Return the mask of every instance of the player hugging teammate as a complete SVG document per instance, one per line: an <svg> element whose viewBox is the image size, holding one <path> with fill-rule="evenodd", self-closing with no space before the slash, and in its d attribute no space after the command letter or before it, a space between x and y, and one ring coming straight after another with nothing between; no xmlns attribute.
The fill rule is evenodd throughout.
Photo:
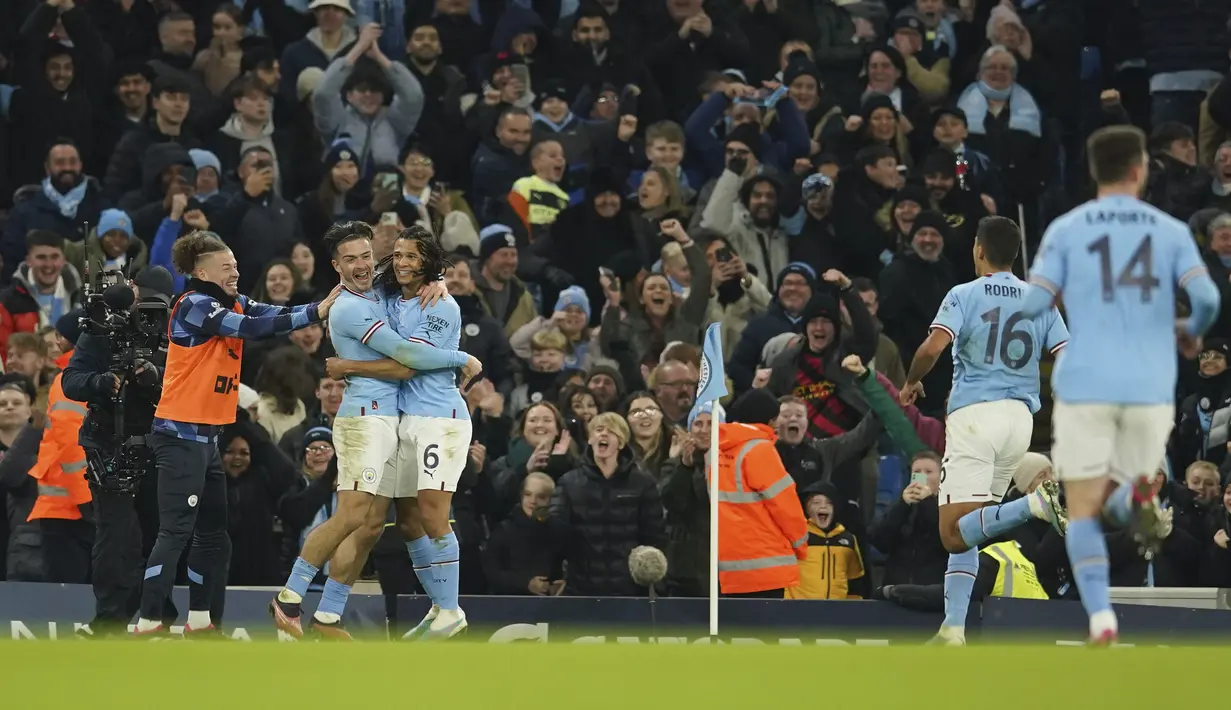
<svg viewBox="0 0 1231 710"><path fill-rule="evenodd" d="M377 269L373 264L370 226L353 222L332 226L325 239L344 288L330 319L330 337L339 358L329 362L330 375L346 377L347 385L334 427L338 466L338 499L333 516L309 534L285 586L269 607L278 628L296 638L303 637L300 603L320 568L331 557L330 572L311 628L325 638L349 639L341 618L350 589L383 528L391 500L418 578L434 603L430 611L406 638L449 638L466 630L466 619L458 604L458 544L449 524L451 498L466 462L471 436L469 413L458 387L458 368L467 385L482 375L479 361L459 351L461 320L458 304L444 292L440 279L448 265L437 239L419 226L402 231L392 253Z"/></svg>

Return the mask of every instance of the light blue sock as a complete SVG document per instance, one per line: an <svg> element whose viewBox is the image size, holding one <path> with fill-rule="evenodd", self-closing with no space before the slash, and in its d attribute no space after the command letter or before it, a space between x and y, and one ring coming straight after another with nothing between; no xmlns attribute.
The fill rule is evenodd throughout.
<svg viewBox="0 0 1231 710"><path fill-rule="evenodd" d="M351 589L350 585L345 585L330 578L326 581L317 611L321 613L330 613L342 616Z"/></svg>
<svg viewBox="0 0 1231 710"><path fill-rule="evenodd" d="M458 609L459 560L460 550L455 534L451 532L444 536L437 538L432 541L434 552L431 570L433 579L439 595L435 600L441 609L452 610Z"/></svg>
<svg viewBox="0 0 1231 710"><path fill-rule="evenodd" d="M1074 579L1080 593L1082 603L1089 616L1098 612L1112 610L1109 595L1109 568L1107 548L1099 522L1093 518L1070 520L1065 541Z"/></svg>
<svg viewBox="0 0 1231 710"><path fill-rule="evenodd" d="M995 506L987 506L971 512L959 519L958 526L964 542L971 548L977 547L989 539L995 538L1018 527L1033 518L1027 495L1010 502Z"/></svg>
<svg viewBox="0 0 1231 710"><path fill-rule="evenodd" d="M406 543L415 573L426 594L432 599L433 603L438 604L439 595L436 590L437 588L432 575L432 564L435 550L429 537L425 535Z"/></svg>
<svg viewBox="0 0 1231 710"><path fill-rule="evenodd" d="M945 619L943 623L946 627L965 628L971 596L979 565L978 550L973 548L961 553L950 554L944 580L944 601Z"/></svg>
<svg viewBox="0 0 1231 710"><path fill-rule="evenodd" d="M307 562L302 557L297 557L294 564L285 586L288 590L293 592L301 597L305 596L311 583L315 578L319 570L314 566Z"/></svg>
<svg viewBox="0 0 1231 710"><path fill-rule="evenodd" d="M1103 511L1112 523L1122 526L1129 524L1131 514L1131 505L1134 486L1129 483L1124 483L1114 490L1104 503Z"/></svg>

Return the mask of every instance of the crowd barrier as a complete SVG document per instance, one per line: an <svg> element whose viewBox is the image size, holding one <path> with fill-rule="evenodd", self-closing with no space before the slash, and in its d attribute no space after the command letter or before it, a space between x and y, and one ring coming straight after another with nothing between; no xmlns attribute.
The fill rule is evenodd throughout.
<svg viewBox="0 0 1231 710"><path fill-rule="evenodd" d="M567 597L486 597L463 597L462 604L471 623L470 639L494 642L646 643L707 643L708 603L703 599L666 599ZM894 643L917 643L935 631L940 615L907 610L886 601L721 600L720 605L722 638L733 643L772 643L788 645L884 645ZM13 639L69 640L93 617L94 599L89 586L16 583L0 583L0 624ZM1073 602L991 598L973 616L967 634L991 642L1018 640L1024 636L1046 643L1068 644L1084 642L1086 619L1080 604ZM1149 644L1231 639L1231 610L1129 604L1118 606L1122 642ZM239 640L279 639L266 610L275 588L231 588L226 595L225 625L228 635ZM377 595L353 594L345 618L351 630L379 636L386 628L384 599ZM398 616L406 626L420 619L429 604L424 596L399 597ZM187 609L187 589L177 587L174 598L181 611ZM315 609L317 594L310 594L304 607ZM1227 596L1223 590L1216 595L1225 602Z"/></svg>

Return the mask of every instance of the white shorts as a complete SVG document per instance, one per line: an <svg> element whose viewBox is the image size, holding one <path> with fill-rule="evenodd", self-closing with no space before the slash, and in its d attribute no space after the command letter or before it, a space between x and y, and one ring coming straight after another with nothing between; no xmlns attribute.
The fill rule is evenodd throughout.
<svg viewBox="0 0 1231 710"><path fill-rule="evenodd" d="M395 497L416 497L419 490L435 490L455 492L461 475L467 463L472 433L471 420L410 415L400 416L397 464L399 484Z"/></svg>
<svg viewBox="0 0 1231 710"><path fill-rule="evenodd" d="M942 464L938 500L942 504L1000 502L1005 494L1020 461L1028 451L1033 429L1033 416L1025 403L1018 400L1001 400L965 406L949 414L946 421L946 446Z"/></svg>
<svg viewBox="0 0 1231 710"><path fill-rule="evenodd" d="M1116 482L1127 482L1141 475L1154 475L1163 464L1167 442L1174 425L1174 404L1136 405L1089 403L1066 404L1056 400L1053 410L1053 462L1057 479L1064 481L1083 481L1110 475Z"/></svg>
<svg viewBox="0 0 1231 710"><path fill-rule="evenodd" d="M356 417L335 417L333 429L333 442L338 464L337 487L338 491L360 491L392 499L396 486L397 472L394 465L398 449L398 418L393 416L360 416Z"/></svg>

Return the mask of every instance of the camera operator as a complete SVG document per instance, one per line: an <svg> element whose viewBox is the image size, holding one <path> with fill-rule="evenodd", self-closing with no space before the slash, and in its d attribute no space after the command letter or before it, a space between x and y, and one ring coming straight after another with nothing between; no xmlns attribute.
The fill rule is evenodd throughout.
<svg viewBox="0 0 1231 710"><path fill-rule="evenodd" d="M165 600L169 597L182 551L191 539L186 569L190 584L189 611L183 634L212 631L221 619L210 617L212 596L224 594L230 555L230 542L227 529L227 484L216 442L221 428L236 421L244 340L282 335L325 319L341 288L337 288L323 301L305 306L281 307L257 303L238 293L239 273L235 256L221 238L210 232L198 231L180 238L173 246L172 259L177 271L188 277L184 292L172 306L163 393L155 414L151 437L158 469L159 534L145 571L136 635L160 634L167 627L160 619Z"/></svg>
<svg viewBox="0 0 1231 710"><path fill-rule="evenodd" d="M147 332L138 334L130 320L138 346L150 355L149 359L133 358L131 363L117 363L117 340L91 323L79 334L73 354L62 374L62 388L67 399L88 404L78 440L86 455L96 523L92 578L97 610L89 629L95 637L124 633L138 606L144 554L152 546L157 530L157 497L154 461L146 442L161 392L161 370L166 358L166 313L174 287L170 272L158 266L143 270L132 283L137 293L129 310L130 314L154 305L153 312L160 315L157 327L147 323ZM175 619L175 610L169 601L163 617ZM122 424L117 432L117 406L122 406ZM122 404L115 400L126 382Z"/></svg>

